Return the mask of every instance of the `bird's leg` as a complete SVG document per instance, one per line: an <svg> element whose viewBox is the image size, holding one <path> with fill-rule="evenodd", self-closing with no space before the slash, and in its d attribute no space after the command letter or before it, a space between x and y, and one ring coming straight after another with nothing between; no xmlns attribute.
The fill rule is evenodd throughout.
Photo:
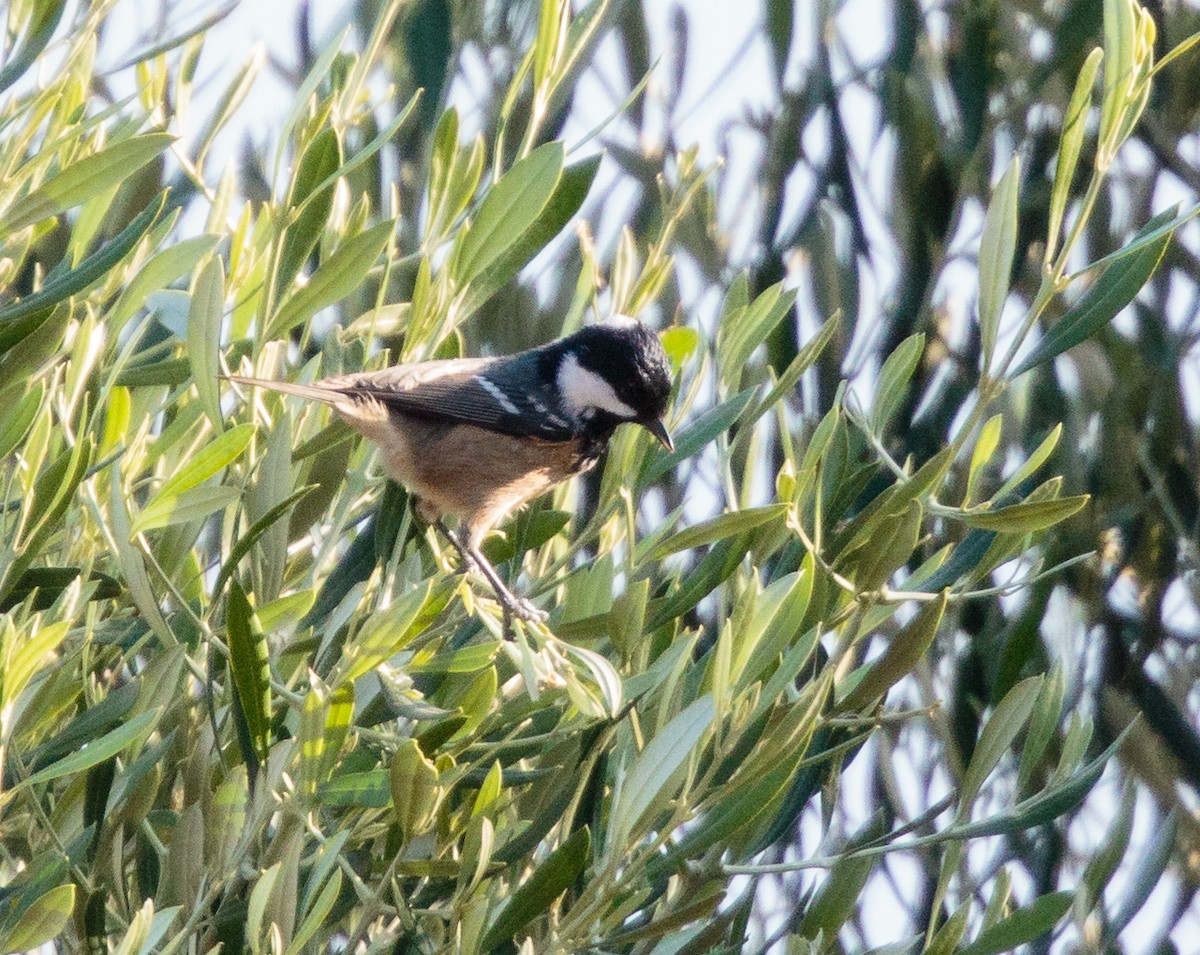
<svg viewBox="0 0 1200 955"><path fill-rule="evenodd" d="M470 544L467 528L461 528L459 533L452 532L440 517L432 524L450 543L461 557L463 573L475 571L485 578L495 593L504 613L504 632L506 639L511 639L511 620L513 616L530 623L543 622L548 615L526 599L518 597L511 592L496 570L477 547Z"/></svg>
<svg viewBox="0 0 1200 955"><path fill-rule="evenodd" d="M461 571L465 574L478 568L475 559L459 539L446 525L439 516L432 524L452 546L459 555L461 562Z"/></svg>
<svg viewBox="0 0 1200 955"><path fill-rule="evenodd" d="M488 581L506 613L530 623L539 623L547 619L547 614L528 600L514 595L508 588L495 569L478 548L465 540L460 540L459 543L482 576Z"/></svg>

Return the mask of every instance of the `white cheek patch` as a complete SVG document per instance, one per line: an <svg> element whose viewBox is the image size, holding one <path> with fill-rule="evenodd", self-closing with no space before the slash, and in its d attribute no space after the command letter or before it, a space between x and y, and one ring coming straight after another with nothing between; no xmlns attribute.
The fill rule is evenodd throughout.
<svg viewBox="0 0 1200 955"><path fill-rule="evenodd" d="M580 416L589 409L599 409L625 419L636 419L636 411L618 398L612 386L599 375L581 366L576 356L568 354L560 364L557 376L557 384L565 404L575 416Z"/></svg>

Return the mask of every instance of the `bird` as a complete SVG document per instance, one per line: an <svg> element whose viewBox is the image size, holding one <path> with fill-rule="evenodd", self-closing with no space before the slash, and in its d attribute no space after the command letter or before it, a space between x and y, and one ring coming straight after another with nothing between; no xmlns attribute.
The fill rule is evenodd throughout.
<svg viewBox="0 0 1200 955"><path fill-rule="evenodd" d="M642 426L670 451L674 448L664 420L672 387L671 366L658 336L643 321L617 315L540 346L506 356L430 360L393 366L379 371L346 374L305 384L235 375L224 376L238 385L266 389L328 404L349 426L380 447L384 472L414 495L417 515L443 533L459 553L465 570L477 570L487 581L505 612L506 630L510 615L531 623L546 619L546 614L528 600L513 594L479 548L489 532L504 518L554 486L595 466L619 425L630 423ZM455 533L443 522L446 515L458 517Z"/></svg>

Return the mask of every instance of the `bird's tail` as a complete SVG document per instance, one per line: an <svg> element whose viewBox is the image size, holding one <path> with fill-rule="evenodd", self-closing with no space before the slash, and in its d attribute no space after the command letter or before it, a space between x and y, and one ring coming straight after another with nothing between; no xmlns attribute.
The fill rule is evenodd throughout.
<svg viewBox="0 0 1200 955"><path fill-rule="evenodd" d="M240 385L261 388L302 398L319 401L328 404L334 404L345 398L344 394L336 390L318 385L306 385L283 381L261 379L237 375L219 376Z"/></svg>

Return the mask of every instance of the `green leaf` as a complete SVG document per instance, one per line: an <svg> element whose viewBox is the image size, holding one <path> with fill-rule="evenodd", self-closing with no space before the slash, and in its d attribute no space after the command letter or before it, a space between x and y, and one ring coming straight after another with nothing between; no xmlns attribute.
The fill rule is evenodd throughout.
<svg viewBox="0 0 1200 955"><path fill-rule="evenodd" d="M1056 665L1051 671L1039 696L1020 756L1017 779L1017 794L1028 792L1033 775L1058 727L1065 689L1061 666Z"/></svg>
<svg viewBox="0 0 1200 955"><path fill-rule="evenodd" d="M1127 777L1122 788L1119 809L1107 827L1107 837L1099 848L1091 854L1082 877L1081 891L1086 891L1087 911L1103 898L1103 894L1126 854L1131 839L1137 796L1137 786L1133 777Z"/></svg>
<svg viewBox="0 0 1200 955"><path fill-rule="evenodd" d="M120 183L153 160L168 147L175 137L165 132L132 137L77 160L27 195L13 203L0 221L0 233L11 233L62 212Z"/></svg>
<svg viewBox="0 0 1200 955"><path fill-rule="evenodd" d="M1090 495L1079 495L1058 499L1023 503L988 511L965 512L958 516L962 522L972 527L1009 533L1030 533L1050 527L1074 515L1087 504Z"/></svg>
<svg viewBox="0 0 1200 955"><path fill-rule="evenodd" d="M207 152L217 135L235 113L249 93L266 59L265 47L257 47L252 50L245 63L224 89L210 117L192 146L193 162L197 168L202 168Z"/></svg>
<svg viewBox="0 0 1200 955"><path fill-rule="evenodd" d="M1126 95L1134 64L1137 25L1132 0L1103 0L1104 52L1105 67L1103 77L1103 90L1099 138L1101 144L1109 143L1123 111Z"/></svg>
<svg viewBox="0 0 1200 955"><path fill-rule="evenodd" d="M408 738L401 741L389 764L388 779L394 814L406 840L422 835L433 823L444 792L439 782L439 773L433 762L423 754L416 740Z"/></svg>
<svg viewBox="0 0 1200 955"><path fill-rule="evenodd" d="M374 615L363 631L348 643L334 673L330 678L331 685L336 686L359 679L402 649L431 623L431 614L435 616L444 607L446 594L440 592L433 598L433 580L427 580L406 593L385 610Z"/></svg>
<svg viewBox="0 0 1200 955"><path fill-rule="evenodd" d="M1011 381L1029 370L1054 358L1083 341L1104 327L1134 299L1157 268L1164 255L1172 233L1166 232L1146 244L1138 244L1137 239L1145 234L1156 232L1162 224L1174 218L1176 207L1152 219L1135 237L1136 249L1112 261L1094 284L1075 306L1046 331L1031 352L1008 376Z"/></svg>
<svg viewBox="0 0 1200 955"><path fill-rule="evenodd" d="M754 531L736 536L719 541L712 546L697 565L681 578L679 588L664 598L652 601L649 608L651 621L647 628L650 633L687 612L736 571L753 542Z"/></svg>
<svg viewBox="0 0 1200 955"><path fill-rule="evenodd" d="M1185 211L1171 217L1171 213L1178 209L1178 205L1155 217L1126 245L1086 265L1076 273L1076 277L1101 269L1154 243L1161 238L1171 233L1200 214L1200 203Z"/></svg>
<svg viewBox="0 0 1200 955"><path fill-rule="evenodd" d="M196 280L190 301L187 329L187 356L191 365L193 382L205 411L217 431L224 427L217 376L218 371L219 349L225 291L223 266L219 257L214 256L205 265Z"/></svg>
<svg viewBox="0 0 1200 955"><path fill-rule="evenodd" d="M242 493L236 488L219 485L193 488L168 496L157 495L138 516L131 527L131 535L155 529L197 521L238 501Z"/></svg>
<svg viewBox="0 0 1200 955"><path fill-rule="evenodd" d="M389 774L387 770L371 770L364 772L341 772L320 787L319 802L324 806L356 806L370 808L385 808L390 802Z"/></svg>
<svg viewBox="0 0 1200 955"><path fill-rule="evenodd" d="M1019 156L1015 156L995 188L985 218L979 256L979 312L984 368L990 368L1001 314L1008 292L1015 251L1018 223L1018 197L1020 178Z"/></svg>
<svg viewBox="0 0 1200 955"><path fill-rule="evenodd" d="M985 423L973 448L967 479L967 488L964 498L964 506L972 500L974 492L980 473L993 456L999 444L1002 432L1003 414L996 414Z"/></svg>
<svg viewBox="0 0 1200 955"><path fill-rule="evenodd" d="M23 573L0 603L0 613L4 613L36 592L33 604L33 610L47 609L72 584L80 577L82 568L75 566L61 567L46 566L30 568ZM86 592L89 600L108 600L120 597L124 590L113 577L98 571L92 571L87 578L87 585L96 584L94 588L89 587Z"/></svg>
<svg viewBox="0 0 1200 955"><path fill-rule="evenodd" d="M1047 264L1053 262L1057 249L1066 208L1068 202L1092 100L1092 93L1098 68L1103 57L1103 51L1097 47L1091 51L1080 70L1064 120L1063 130L1061 135L1050 204L1048 236L1045 258Z"/></svg>
<svg viewBox="0 0 1200 955"><path fill-rule="evenodd" d="M121 328L137 310L146 306L148 297L153 293L165 288L181 276L189 274L202 259L211 252L220 240L218 235L201 235L185 239L166 248L149 258L123 291L116 303L106 316L107 323L113 328Z"/></svg>
<svg viewBox="0 0 1200 955"><path fill-rule="evenodd" d="M388 143L394 140L399 130L405 123L423 94L424 90L418 89L410 98L403 109L388 125L384 127L367 143L342 162L326 176L324 180L315 186L312 195L302 203L304 213L308 212L306 206L317 199L327 187L332 188L339 179L343 178L359 166L366 162Z"/></svg>
<svg viewBox="0 0 1200 955"><path fill-rule="evenodd" d="M246 931L250 944L250 951L256 955L263 951L262 939L264 932L263 923L268 903L282 868L282 862L277 862L259 875L250 894L246 915Z"/></svg>
<svg viewBox="0 0 1200 955"><path fill-rule="evenodd" d="M1022 681L1006 694L985 724L959 788L959 804L957 818L961 820L969 818L971 808L982 786L1030 717L1041 690L1044 678L1040 675Z"/></svg>
<svg viewBox="0 0 1200 955"><path fill-rule="evenodd" d="M230 669L236 689L235 707L240 709L260 762L265 762L269 754L271 735L270 727L272 700L269 653L265 635L255 632L250 605L244 592L235 579L230 586L226 619Z"/></svg>
<svg viewBox="0 0 1200 955"><path fill-rule="evenodd" d="M340 893L342 884L341 869L335 869L297 929L286 950L286 955L299 955L308 941L325 923Z"/></svg>
<svg viewBox="0 0 1200 955"><path fill-rule="evenodd" d="M164 645L171 646L177 642L174 634L164 617L155 592L151 584L141 553L131 542L132 537L122 481L115 466L110 481L108 516L111 523L121 569L134 604L143 620L147 622Z"/></svg>
<svg viewBox="0 0 1200 955"><path fill-rule="evenodd" d="M763 291L750 305L724 316L718 330L717 346L722 377L727 386L734 387L741 381L745 366L756 349L766 340L795 305L796 292L783 290L783 284L779 283Z"/></svg>
<svg viewBox="0 0 1200 955"><path fill-rule="evenodd" d="M962 840L997 835L1011 836L1031 831L1077 809L1095 785L1108 762L1120 747L1127 734L1127 730L1099 756L1061 784L1022 801L1009 812L970 823L958 823L946 830L945 835L956 840Z"/></svg>
<svg viewBox="0 0 1200 955"><path fill-rule="evenodd" d="M153 224L166 203L165 191L157 200L151 203L112 240L73 269L65 272L46 282L41 290L0 309L0 325L28 316L64 300L88 287L103 277L133 249Z"/></svg>
<svg viewBox="0 0 1200 955"><path fill-rule="evenodd" d="M312 253L328 221L337 177L330 178L341 164L342 148L336 131L326 126L309 142L296 167L289 192L287 207L289 214L296 215L297 208L303 205L303 209L285 229L275 277L275 294L279 296L292 287L296 277Z"/></svg>
<svg viewBox="0 0 1200 955"><path fill-rule="evenodd" d="M141 49L118 63L107 68L108 73L117 73L183 46L187 41L217 25L237 8L239 0L230 0L226 4L180 32ZM185 51L184 57L185 61L188 55Z"/></svg>
<svg viewBox="0 0 1200 955"><path fill-rule="evenodd" d="M395 227L395 220L388 220L340 243L332 255L320 265L306 286L295 291L281 306L269 324L265 340L271 340L283 337L294 328L306 322L317 312L340 301L358 288L387 244Z"/></svg>
<svg viewBox="0 0 1200 955"><path fill-rule="evenodd" d="M926 946L923 955L954 955L965 931L971 910L971 902L964 902L957 908L952 916L940 927L930 943Z"/></svg>
<svg viewBox="0 0 1200 955"><path fill-rule="evenodd" d="M8 52L4 66L0 71L0 93L4 92L23 75L47 46L60 21L67 4L65 0L46 0L29 5L30 16L23 41L20 46ZM14 26L6 15L10 30Z"/></svg>
<svg viewBox="0 0 1200 955"><path fill-rule="evenodd" d="M622 680L616 670L606 657L589 649L562 643L562 649L575 658L588 670L597 686L602 691L606 714L611 718L616 719L620 713L624 700Z"/></svg>
<svg viewBox="0 0 1200 955"><path fill-rule="evenodd" d="M16 557L8 563L0 577L0 601L6 598L9 591L21 577L49 539L62 523L80 484L86 477L94 447L93 438L89 435L76 441L74 447L65 452L37 477L32 500L28 505L27 518L29 530L24 534Z"/></svg>
<svg viewBox="0 0 1200 955"><path fill-rule="evenodd" d="M327 691L315 674L310 674L310 680L314 683L305 696L300 718L298 791L303 799L308 800L315 795L320 778L320 772L325 751L324 730L328 710Z"/></svg>
<svg viewBox="0 0 1200 955"><path fill-rule="evenodd" d="M534 919L546 911L561 894L581 876L590 857L590 831L585 827L576 831L543 862L537 866L532 875L513 892L508 902L485 933L479 947L480 952L492 951L523 929Z"/></svg>
<svg viewBox="0 0 1200 955"><path fill-rule="evenodd" d="M924 351L925 339L924 334L916 334L903 341L884 362L880 370L871 417L871 428L877 434L882 434L891 418L895 414L904 398L906 388Z"/></svg>
<svg viewBox="0 0 1200 955"><path fill-rule="evenodd" d="M936 600L926 603L915 617L899 631L885 650L870 666L858 683L837 705L837 711L865 709L885 694L888 690L912 671L931 645L938 631L947 603L948 591L944 590Z"/></svg>
<svg viewBox="0 0 1200 955"><path fill-rule="evenodd" d="M300 117L310 106L313 94L325 79L338 55L351 28L349 23L326 43L292 98L292 106L278 133L274 168L277 178L280 164L285 148Z"/></svg>
<svg viewBox="0 0 1200 955"><path fill-rule="evenodd" d="M0 688L0 705L12 705L17 699L37 672L55 661L53 655L67 634L68 621L59 621L43 627L36 633L6 648L5 670Z"/></svg>
<svg viewBox="0 0 1200 955"><path fill-rule="evenodd" d="M187 465L162 484L154 499L171 497L196 486L215 475L238 459L247 448L254 433L254 425L243 423L218 436L197 453L189 457Z"/></svg>
<svg viewBox="0 0 1200 955"><path fill-rule="evenodd" d="M819 931L825 938L834 939L845 922L855 910L864 887L877 861L874 856L849 854L853 849L872 842L884 833L882 816L875 816L847 844L847 856L838 861L807 906L798 931L805 938L816 938Z"/></svg>
<svg viewBox="0 0 1200 955"><path fill-rule="evenodd" d="M635 486L642 488L656 481L683 461L695 455L719 435L729 430L750 404L756 394L754 388L749 388L732 396L699 417L674 438L675 450L670 452L656 446L647 457Z"/></svg>
<svg viewBox="0 0 1200 955"><path fill-rule="evenodd" d="M779 519L786 515L789 504L772 504L760 507L726 513L688 528L659 543L643 560L652 563L657 563L670 554L714 543Z"/></svg>
<svg viewBox="0 0 1200 955"><path fill-rule="evenodd" d="M288 513L299 500L313 491L315 484L297 490L274 506L253 524L234 544L227 559L222 565L211 592L214 596L220 593L225 583L233 573L241 559L249 552L267 530Z"/></svg>
<svg viewBox="0 0 1200 955"><path fill-rule="evenodd" d="M995 500L1001 501L1024 481L1035 473L1045 462L1053 452L1062 434L1062 424L1057 424L1046 436L1035 450L1023 464L1007 479L994 496Z"/></svg>
<svg viewBox="0 0 1200 955"><path fill-rule="evenodd" d="M599 167L601 157L597 156L564 169L551 195L534 221L502 254L491 258L490 263L480 268L471 280L457 315L459 321L464 320L490 299L492 295L514 278L520 270L558 234L577 213L586 198Z"/></svg>
<svg viewBox="0 0 1200 955"><path fill-rule="evenodd" d="M1144 905L1160 882L1172 858L1179 849L1179 843L1177 839L1178 822L1176 811L1173 809L1156 821L1148 845L1143 846L1137 866L1125 887L1122 901L1106 927L1106 939L1116 940L1122 936L1125 930Z"/></svg>
<svg viewBox="0 0 1200 955"><path fill-rule="evenodd" d="M44 386L41 381L34 381L31 386L14 406L8 405L11 410L0 421L0 459L7 457L21 443L32 424L40 407L44 393Z"/></svg>
<svg viewBox="0 0 1200 955"><path fill-rule="evenodd" d="M466 285L512 248L538 220L557 188L563 173L563 147L561 142L554 141L543 145L515 164L487 193L454 260L454 276L460 286Z"/></svg>
<svg viewBox="0 0 1200 955"><path fill-rule="evenodd" d="M712 695L705 695L692 703L662 728L644 749L631 770L612 814L612 832L607 842L609 851L624 853L627 836L632 832L660 798L676 771L691 757L693 749L707 733L716 713Z"/></svg>
<svg viewBox="0 0 1200 955"><path fill-rule="evenodd" d="M162 713L159 709L154 709L142 713L97 739L86 742L82 749L48 766L17 784L9 791L14 791L66 776L78 774L110 758L133 743L143 741L153 729Z"/></svg>
<svg viewBox="0 0 1200 955"><path fill-rule="evenodd" d="M74 910L75 900L75 885L63 884L45 893L26 909L16 924L4 937L0 945L5 952L29 952L55 939L64 929Z"/></svg>
<svg viewBox="0 0 1200 955"><path fill-rule="evenodd" d="M970 945L959 949L959 955L999 955L1013 951L1020 946L1041 938L1050 933L1067 912L1074 898L1074 892L1064 891L1041 896L1029 905L1018 909L1011 915L982 932Z"/></svg>
<svg viewBox="0 0 1200 955"><path fill-rule="evenodd" d="M819 329L799 351L767 395L761 407L767 410L783 397L793 392L803 374L812 367L831 341L840 326L842 315L838 310L826 320Z"/></svg>
<svg viewBox="0 0 1200 955"><path fill-rule="evenodd" d="M533 73L535 90L540 90L549 78L552 67L556 65L562 54L562 42L565 38L564 32L561 28L561 0L541 0L537 32L533 48Z"/></svg>

